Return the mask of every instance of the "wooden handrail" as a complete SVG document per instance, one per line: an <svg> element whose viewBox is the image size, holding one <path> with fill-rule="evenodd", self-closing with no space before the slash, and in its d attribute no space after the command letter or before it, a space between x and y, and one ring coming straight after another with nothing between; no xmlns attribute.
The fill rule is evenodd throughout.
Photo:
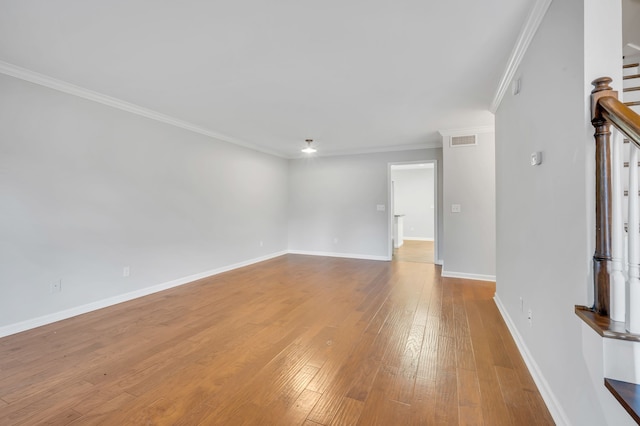
<svg viewBox="0 0 640 426"><path fill-rule="evenodd" d="M596 245L593 259L594 275L594 303L593 310L600 315L608 317L610 304L610 276L612 257L612 192L611 136L610 125L612 124L629 138L640 149L640 116L619 100L617 94L609 85L613 80L608 77L603 77L593 81L594 88L591 95L592 124L595 129L596 163Z"/></svg>
<svg viewBox="0 0 640 426"><path fill-rule="evenodd" d="M601 113L604 118L610 122L619 130L624 134L640 149L640 115L624 104L617 99L606 95L598 100L598 105L601 109Z"/></svg>

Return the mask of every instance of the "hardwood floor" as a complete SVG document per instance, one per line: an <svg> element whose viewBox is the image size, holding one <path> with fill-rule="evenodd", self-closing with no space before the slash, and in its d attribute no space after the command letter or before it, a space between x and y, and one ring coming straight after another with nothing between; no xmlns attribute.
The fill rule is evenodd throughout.
<svg viewBox="0 0 640 426"><path fill-rule="evenodd" d="M493 301L495 287L493 283L441 278L439 266L413 262L385 262L288 255L272 260L29 331L0 339L0 424L111 425L173 424L178 425L445 425L551 425L552 420Z"/></svg>
<svg viewBox="0 0 640 426"><path fill-rule="evenodd" d="M405 240L401 247L394 249L394 260L401 261L429 263L434 263L434 241L429 241Z"/></svg>

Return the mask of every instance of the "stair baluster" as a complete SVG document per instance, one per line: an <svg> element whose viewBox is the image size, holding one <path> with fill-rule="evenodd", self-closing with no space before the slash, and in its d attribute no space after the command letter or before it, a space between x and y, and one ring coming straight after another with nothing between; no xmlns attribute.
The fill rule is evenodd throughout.
<svg viewBox="0 0 640 426"><path fill-rule="evenodd" d="M627 291L627 306L628 314L626 320L626 329L632 333L640 333L640 234L640 225L638 191L638 175L637 168L630 167L629 172L629 195L628 204L629 208L628 231L628 267L629 275ZM630 148L630 164L637 164L638 158L638 150L633 144Z"/></svg>
<svg viewBox="0 0 640 426"><path fill-rule="evenodd" d="M624 144L622 135L614 129L612 145L612 198L613 206L612 210L613 214L612 219L612 256L611 287L610 318L615 321L625 322L626 316L626 282L623 269L625 262L625 239L623 203L623 198L624 189L621 175L625 167L620 167L623 163L623 157L622 152Z"/></svg>
<svg viewBox="0 0 640 426"><path fill-rule="evenodd" d="M640 146L640 116L618 99L618 93L609 87L612 80L606 76L592 82L595 87L592 93L592 123L595 128L596 158L596 244L594 256L594 305L592 310L604 319L620 322L624 318L627 332L640 335L640 203L638 175L638 150ZM620 256L625 250L620 248L620 242L624 237L621 203L621 191L627 196L628 216L627 236L628 240L626 261L628 274L626 285L626 292L622 292L621 285L623 273ZM610 124L631 140L629 145L630 157L626 163L620 157L620 148L621 144L616 136L616 143L612 143ZM628 176L629 186L627 191L622 191L619 179L619 172L628 163Z"/></svg>

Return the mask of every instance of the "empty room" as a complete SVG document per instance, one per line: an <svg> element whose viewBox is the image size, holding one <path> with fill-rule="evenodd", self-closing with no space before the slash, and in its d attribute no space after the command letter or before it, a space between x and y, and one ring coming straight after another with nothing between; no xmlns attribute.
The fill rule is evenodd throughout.
<svg viewBox="0 0 640 426"><path fill-rule="evenodd" d="M445 2L395 1L86 1L0 0L0 425L623 425L640 423L635 353L640 342L640 296L636 297L636 250L637 182L628 171L639 147L640 69L639 0L502 0Z"/></svg>

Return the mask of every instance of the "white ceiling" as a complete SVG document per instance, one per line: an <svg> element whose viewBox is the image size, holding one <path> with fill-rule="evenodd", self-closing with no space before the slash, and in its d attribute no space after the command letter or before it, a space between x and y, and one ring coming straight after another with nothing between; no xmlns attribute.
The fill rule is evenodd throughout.
<svg viewBox="0 0 640 426"><path fill-rule="evenodd" d="M405 148L437 143L439 129L492 125L494 119L488 109L518 35L535 0L315 0L199 0L170 1L166 0L0 0L0 60L165 114L285 157L298 157L305 138L313 138L320 153L343 153Z"/></svg>

